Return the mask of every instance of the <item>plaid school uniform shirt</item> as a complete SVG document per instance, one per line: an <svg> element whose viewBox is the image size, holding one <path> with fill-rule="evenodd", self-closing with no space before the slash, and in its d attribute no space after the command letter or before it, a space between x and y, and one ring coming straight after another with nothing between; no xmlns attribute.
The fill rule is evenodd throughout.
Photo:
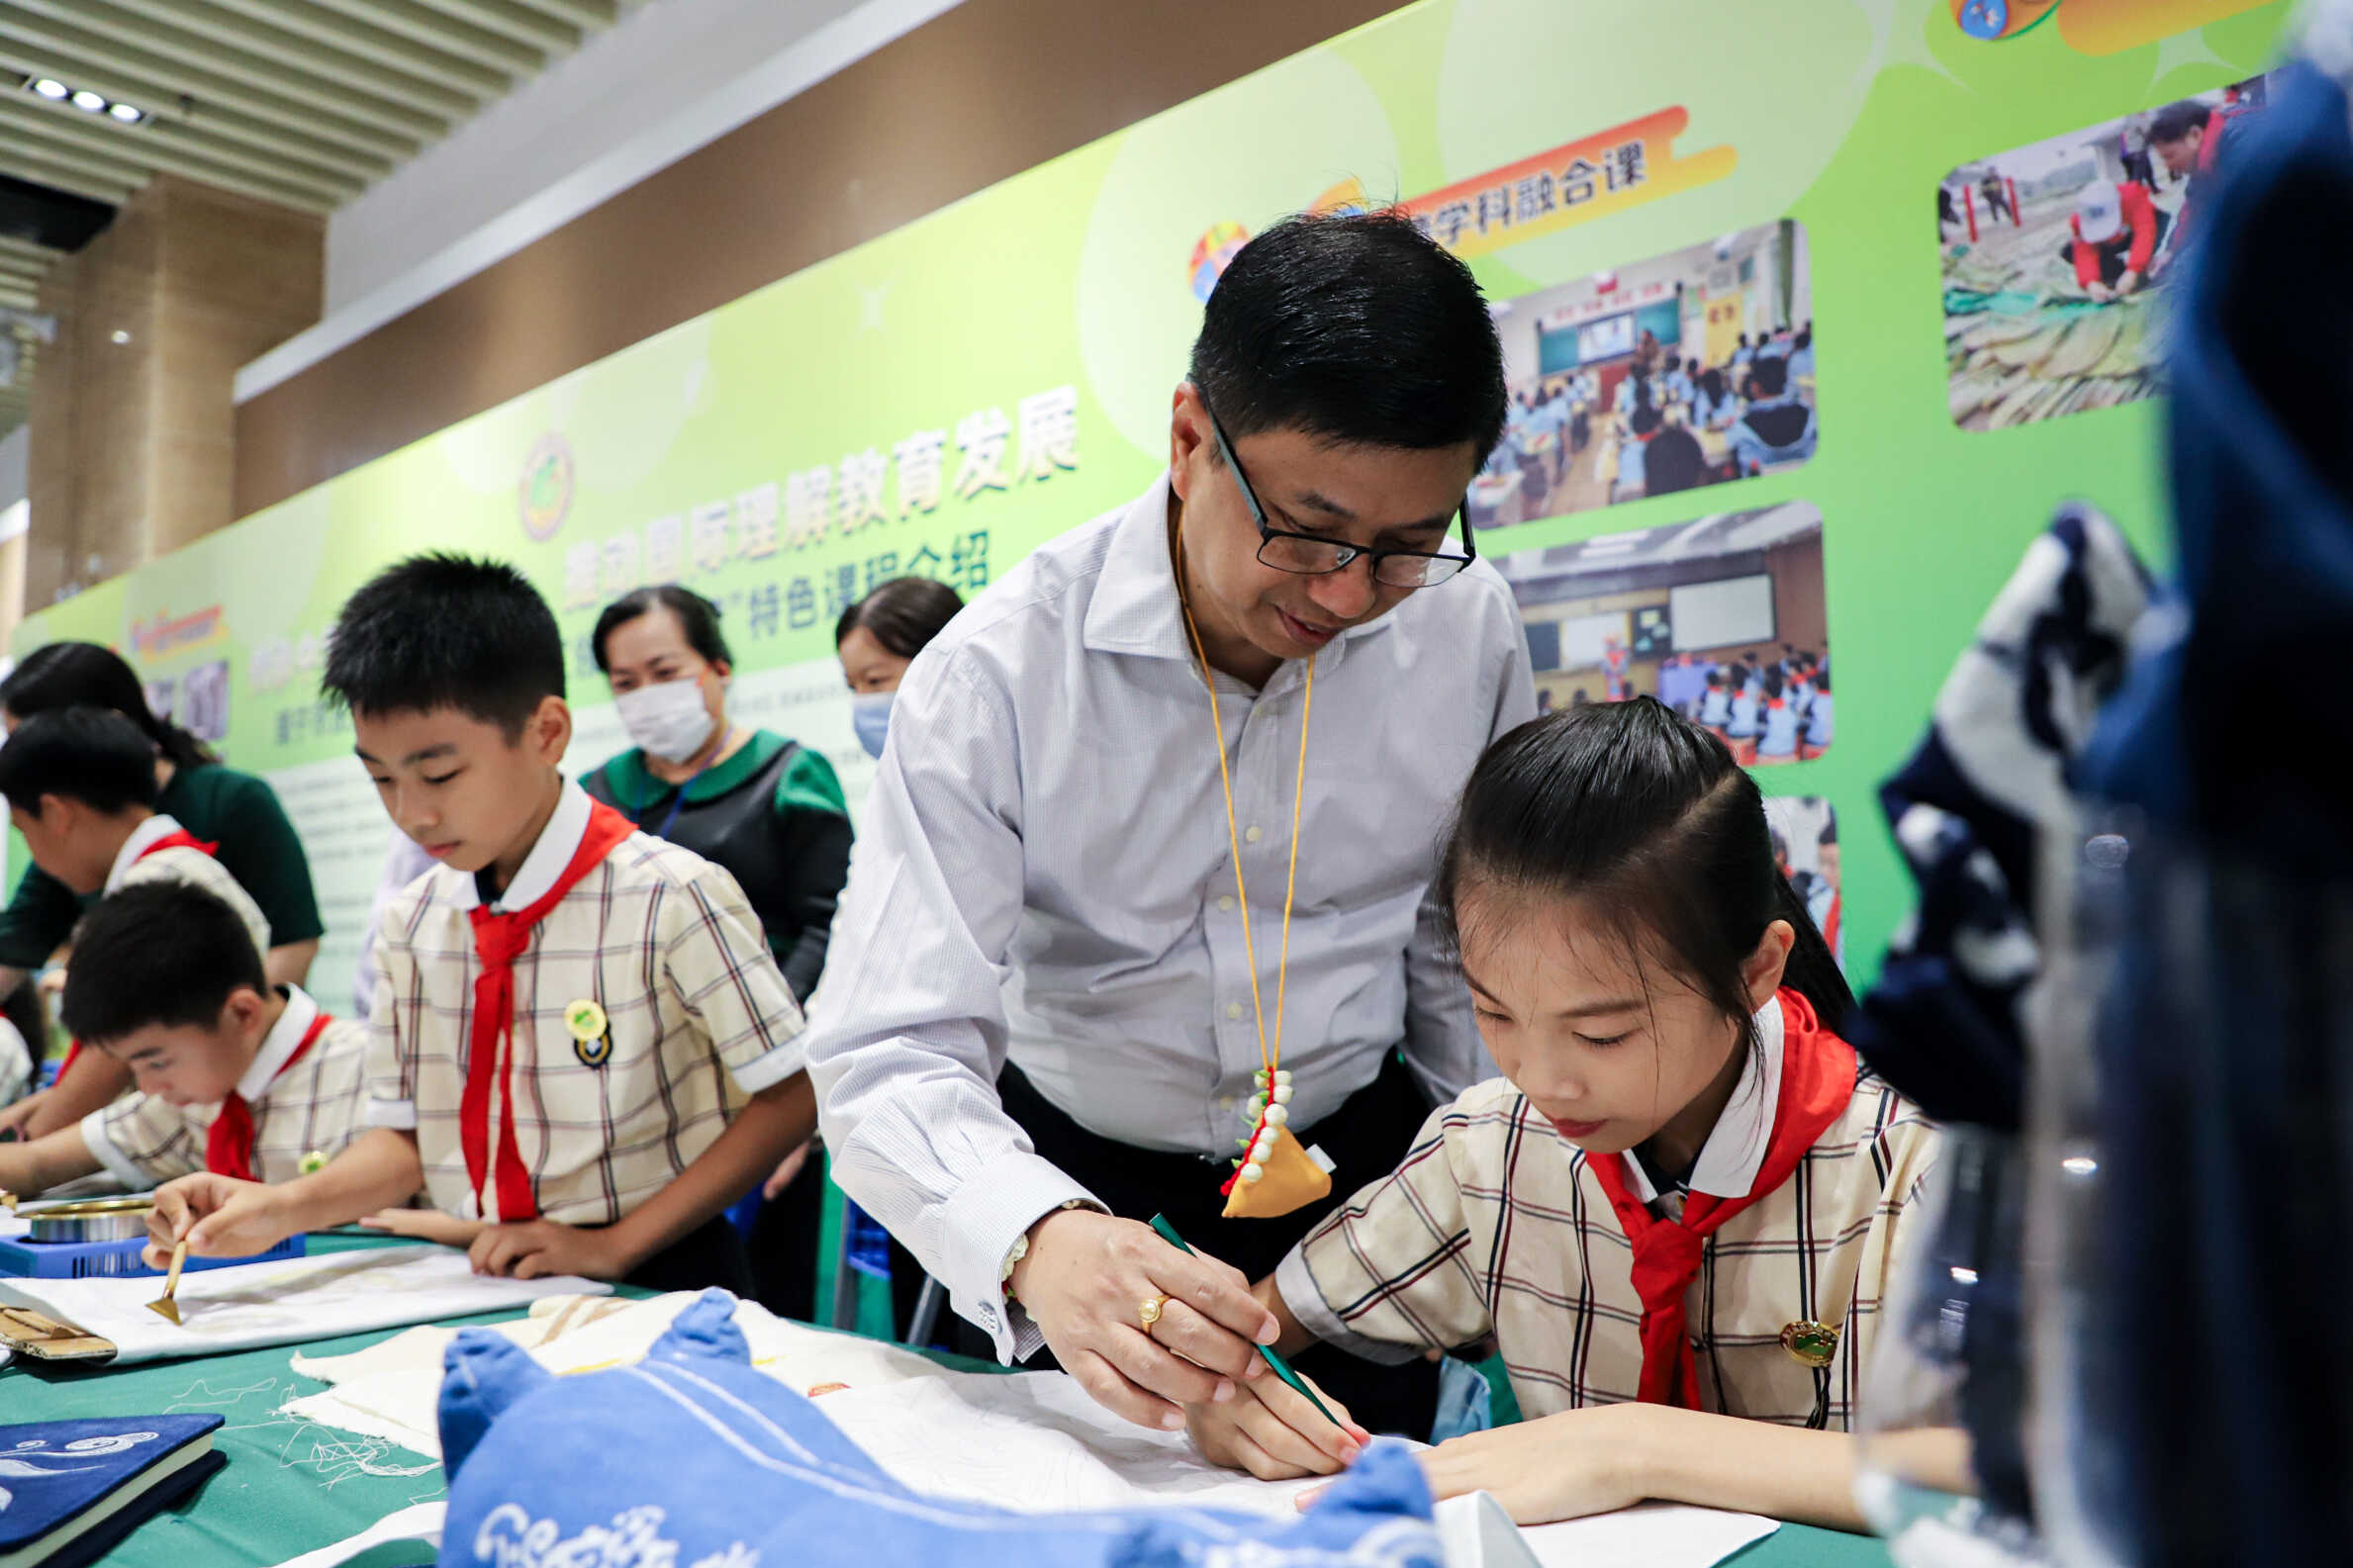
<svg viewBox="0 0 2353 1568"><path fill-rule="evenodd" d="M296 1179L309 1155L332 1157L360 1132L368 1030L358 1022L331 1018L300 1061L291 1061L321 1012L317 1002L298 987L287 986L285 1009L235 1087L248 1106L254 1127L252 1169L259 1180L274 1184ZM80 1125L85 1146L110 1174L131 1188L141 1189L207 1168L207 1139L221 1105L175 1107L156 1096L134 1093L86 1117Z"/></svg>
<svg viewBox="0 0 2353 1568"><path fill-rule="evenodd" d="M266 956L271 946L271 929L265 916L234 876L211 853L183 844L157 849L162 841L186 830L170 814L156 813L140 824L124 842L104 883L104 893L111 894L126 886L158 881L177 881L198 887L228 903L247 929L258 953Z"/></svg>
<svg viewBox="0 0 2353 1568"><path fill-rule="evenodd" d="M1628 1187L1660 1214L1680 1219L1683 1189L1660 1193L1631 1156L1590 1156L1570 1143L1507 1079L1478 1084L1433 1114L1397 1171L1361 1192L1301 1243L1279 1266L1276 1283L1293 1315L1320 1337L1374 1360L1403 1363L1427 1350L1494 1339L1525 1417L1636 1399L1641 1381L1643 1305L1632 1280L1632 1245L1590 1161L1622 1158ZM1703 1409L1790 1426L1849 1430L1902 1222L1933 1158L1937 1136L1922 1114L1863 1068L1850 1099L1782 1184L1725 1222L1705 1243L1701 1274L1686 1300ZM1757 1013L1759 1045L1688 1179L1689 1190L1744 1195L1761 1167L1777 1096L1783 1029L1778 1006ZM1831 1364L1813 1368L1782 1347L1783 1328L1803 1322L1838 1329Z"/></svg>
<svg viewBox="0 0 2353 1568"><path fill-rule="evenodd" d="M514 964L514 1041L509 1081L494 1086L489 1126L494 1169L504 1097L513 1094L516 1144L542 1219L595 1227L619 1221L703 1154L751 1096L803 1068L802 1018L744 894L728 872L691 852L639 831L622 840L550 908ZM386 904L377 945L365 1120L371 1125L415 1132L430 1203L459 1218L499 1219L497 1189L487 1170L479 1196L466 1166L459 1116L469 1065L474 981L482 971L468 913L481 903L475 876L438 866ZM493 910L523 910L552 889L587 834L592 800L568 781L555 812ZM609 1031L594 1041L576 1040L567 1016L583 1000L598 1003Z"/></svg>

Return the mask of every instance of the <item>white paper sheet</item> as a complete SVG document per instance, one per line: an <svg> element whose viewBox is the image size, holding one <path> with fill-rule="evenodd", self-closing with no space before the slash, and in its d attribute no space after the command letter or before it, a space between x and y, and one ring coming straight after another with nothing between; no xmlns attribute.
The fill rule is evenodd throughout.
<svg viewBox="0 0 2353 1568"><path fill-rule="evenodd" d="M335 1385L328 1391L290 1401L283 1413L360 1434L394 1441L428 1457L439 1457L436 1404L444 1351L457 1331L424 1326L350 1355L329 1358L294 1355L292 1370ZM534 1304L527 1320L495 1326L554 1372L580 1372L638 1360L696 1294L676 1293L634 1303L549 1298ZM780 1320L754 1303L739 1303L734 1318L760 1370L800 1392L836 1381L861 1389L913 1379L953 1376L919 1355L883 1342Z"/></svg>
<svg viewBox="0 0 2353 1568"><path fill-rule="evenodd" d="M1286 1518L1313 1481L1264 1482L1207 1464L1183 1435L1135 1427L1101 1408L1064 1373L950 1374L933 1381L828 1395L819 1407L862 1448L907 1485L927 1492L1033 1512L1177 1503ZM1779 1527L1762 1517L1668 1505L1648 1505L1620 1513L1522 1530L1522 1536L1545 1568L1707 1568Z"/></svg>
<svg viewBox="0 0 2353 1568"><path fill-rule="evenodd" d="M462 1250L423 1245L355 1250L184 1273L177 1294L183 1324L177 1328L145 1308L161 1291L157 1278L59 1280L0 1277L0 1299L73 1324L118 1345L117 1365L268 1346L520 1307L543 1296L611 1293L604 1283L569 1277L520 1280L476 1276Z"/></svg>

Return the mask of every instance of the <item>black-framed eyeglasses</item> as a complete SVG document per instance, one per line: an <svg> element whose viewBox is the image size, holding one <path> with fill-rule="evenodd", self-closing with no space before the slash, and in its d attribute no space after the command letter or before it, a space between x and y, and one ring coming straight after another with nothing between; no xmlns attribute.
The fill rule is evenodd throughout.
<svg viewBox="0 0 2353 1568"><path fill-rule="evenodd" d="M1413 589L1432 587L1455 577L1476 558L1465 501L1458 509L1466 554L1367 548L1313 535L1273 529L1217 417L1204 406L1219 454L1235 478L1237 487L1263 539L1256 559L1271 568L1298 575L1327 575L1347 569L1360 557L1369 557L1372 580L1387 587Z"/></svg>

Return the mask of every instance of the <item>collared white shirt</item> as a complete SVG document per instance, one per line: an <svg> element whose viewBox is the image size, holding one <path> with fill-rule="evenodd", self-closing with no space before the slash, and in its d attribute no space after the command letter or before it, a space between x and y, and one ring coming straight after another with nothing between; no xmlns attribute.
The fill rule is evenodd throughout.
<svg viewBox="0 0 2353 1568"><path fill-rule="evenodd" d="M138 825L127 838L109 872L103 892L111 894L126 886L150 881L178 881L196 886L227 902L251 934L257 952L266 957L271 948L269 921L230 872L209 853L184 845L157 850L153 847L184 827L168 813L155 813Z"/></svg>
<svg viewBox="0 0 2353 1568"><path fill-rule="evenodd" d="M311 1049L290 1070L286 1065L321 1013L317 1002L299 987L286 986L286 1005L236 1085L254 1125L253 1168L258 1179L275 1184L296 1179L306 1156L316 1153L331 1159L360 1130L367 1034L364 1026L348 1020L330 1020ZM207 1140L221 1105L175 1107L155 1096L134 1093L86 1117L79 1126L86 1149L116 1179L133 1188L143 1188L206 1168Z"/></svg>
<svg viewBox="0 0 2353 1568"><path fill-rule="evenodd" d="M1261 692L1219 675L1220 737L1179 610L1167 536L1167 478L1137 501L1044 545L975 601L915 661L899 691L812 1011L809 1058L836 1180L912 1249L1008 1360L1043 1342L1024 1319L1008 1319L998 1283L1002 1259L1028 1225L1085 1189L1041 1157L1000 1106L994 1080L1009 1058L1055 1105L1098 1135L1142 1148L1203 1154L1202 1182L1222 1181L1261 1058L1215 746L1227 748L1260 989L1271 1038L1307 665L1284 663ZM1492 1071L1425 897L1443 825L1482 749L1535 713L1525 631L1507 586L1483 563L1337 638L1317 656L1280 1059L1295 1075L1290 1125L1309 1130L1372 1077L1398 1044L1436 1099Z"/></svg>
<svg viewBox="0 0 2353 1568"><path fill-rule="evenodd" d="M1745 1198L1753 1186L1767 1154L1780 1089L1784 1052L1784 1016L1777 997L1752 1014L1758 1051L1742 1050L1742 1070L1733 1092L1701 1150L1682 1191L1660 1196L1643 1162L1629 1153L1620 1156L1629 1190L1650 1207L1667 1209L1668 1217L1680 1221L1684 1193L1694 1191L1725 1198Z"/></svg>
<svg viewBox="0 0 2353 1568"><path fill-rule="evenodd" d="M518 1141L541 1216L568 1225L605 1225L620 1220L708 1150L748 1097L802 1068L801 1017L742 890L728 872L691 852L639 831L621 842L550 908L516 961L513 1076ZM460 1218L498 1218L478 1206L463 1153L459 1117L470 1056L473 984L480 971L469 913L481 903L474 876L440 865L388 900L379 931L365 1116L369 1124L415 1132L429 1201ZM586 835L594 802L568 781L547 825L492 908L524 909L553 888ZM610 1025L604 1039L575 1040L566 1016L577 1001L596 1001ZM486 1180L483 1196L495 1211L496 1184Z"/></svg>

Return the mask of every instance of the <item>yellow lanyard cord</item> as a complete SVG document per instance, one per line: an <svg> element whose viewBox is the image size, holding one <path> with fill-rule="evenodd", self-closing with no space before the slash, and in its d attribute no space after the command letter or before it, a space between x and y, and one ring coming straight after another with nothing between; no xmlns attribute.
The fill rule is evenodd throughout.
<svg viewBox="0 0 2353 1568"><path fill-rule="evenodd" d="M1209 697L1247 963L1249 967L1254 1012L1270 1099L1280 1059L1282 1026L1287 987L1287 948L1294 893L1307 742L1312 706L1314 656L1307 663L1278 965L1277 1010L1271 1052L1257 972L1246 885L1240 862L1240 842L1214 675L1189 607L1189 596L1184 592L1180 513L1176 541L1179 601Z"/></svg>

